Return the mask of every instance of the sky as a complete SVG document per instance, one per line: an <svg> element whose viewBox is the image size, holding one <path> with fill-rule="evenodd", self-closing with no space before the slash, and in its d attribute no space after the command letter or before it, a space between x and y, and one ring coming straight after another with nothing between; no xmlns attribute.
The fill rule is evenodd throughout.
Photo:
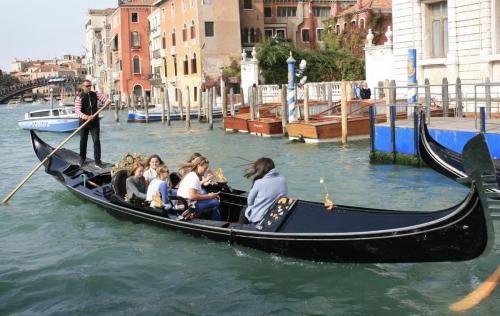
<svg viewBox="0 0 500 316"><path fill-rule="evenodd" d="M22 59L40 59L60 57L65 54L83 55L84 51L85 37L85 22L88 9L100 9L117 6L119 0L0 0L0 16L2 20L0 27L0 69L7 72L11 72L11 63L15 58Z"/></svg>

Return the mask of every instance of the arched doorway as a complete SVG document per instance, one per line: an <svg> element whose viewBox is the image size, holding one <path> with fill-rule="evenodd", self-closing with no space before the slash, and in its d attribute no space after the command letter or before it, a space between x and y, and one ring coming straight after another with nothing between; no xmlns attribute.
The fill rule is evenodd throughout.
<svg viewBox="0 0 500 316"><path fill-rule="evenodd" d="M143 93L143 91L142 86L139 85L135 85L133 89L133 93L137 98L142 97Z"/></svg>

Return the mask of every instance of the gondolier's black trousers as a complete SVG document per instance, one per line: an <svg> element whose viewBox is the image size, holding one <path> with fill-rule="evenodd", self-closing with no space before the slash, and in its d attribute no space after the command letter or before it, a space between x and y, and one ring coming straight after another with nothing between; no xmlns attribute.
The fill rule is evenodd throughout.
<svg viewBox="0 0 500 316"><path fill-rule="evenodd" d="M88 137L89 131L91 134L94 146L94 159L96 164L101 164L101 155L100 132L100 127L99 118L97 117L80 130L80 157L83 162L86 158ZM80 126L86 121L80 120Z"/></svg>

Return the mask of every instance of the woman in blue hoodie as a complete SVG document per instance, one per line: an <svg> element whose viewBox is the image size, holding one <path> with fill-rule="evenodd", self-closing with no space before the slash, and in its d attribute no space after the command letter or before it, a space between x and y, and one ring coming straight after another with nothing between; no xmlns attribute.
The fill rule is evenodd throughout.
<svg viewBox="0 0 500 316"><path fill-rule="evenodd" d="M240 218L240 222L243 223L256 224L262 220L270 207L274 204L276 200L287 195L288 191L286 180L283 176L280 176L276 169L272 159L263 157L255 161L246 172L245 177L252 178L253 184L247 198L247 208Z"/></svg>

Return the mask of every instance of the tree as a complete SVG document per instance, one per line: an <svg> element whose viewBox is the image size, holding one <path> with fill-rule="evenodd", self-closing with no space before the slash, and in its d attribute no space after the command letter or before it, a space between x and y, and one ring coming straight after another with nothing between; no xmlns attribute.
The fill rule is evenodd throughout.
<svg viewBox="0 0 500 316"><path fill-rule="evenodd" d="M287 60L291 51L294 58L298 63L302 58L307 61L307 68L306 73L309 82L333 81L348 80L359 80L364 78L364 61L338 46L335 45L334 39L323 48L311 50L305 50L295 47L291 42L280 39L269 39L257 46L257 55L266 83L283 84L288 82L288 77Z"/></svg>
<svg viewBox="0 0 500 316"><path fill-rule="evenodd" d="M5 73L1 70L0 71L0 88L7 87L15 84L20 82L19 81L18 78L15 77Z"/></svg>

